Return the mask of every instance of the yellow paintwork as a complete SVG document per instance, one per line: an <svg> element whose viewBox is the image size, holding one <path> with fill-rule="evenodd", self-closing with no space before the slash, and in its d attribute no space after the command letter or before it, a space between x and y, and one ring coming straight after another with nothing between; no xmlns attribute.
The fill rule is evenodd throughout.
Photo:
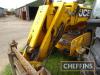
<svg viewBox="0 0 100 75"><path fill-rule="evenodd" d="M71 45L70 51L70 55L74 55L76 50L79 51L77 50L82 50L80 49L90 45L91 37L91 33L87 32L88 33L84 33L84 34L79 36L76 38L72 40Z"/></svg>
<svg viewBox="0 0 100 75"><path fill-rule="evenodd" d="M78 53L77 53L79 50L81 50L81 48L83 48L86 47L90 45L90 41L92 40L90 38L91 38L91 33L89 32L83 34L79 36L75 36L76 37L70 38L71 36L69 36L65 34L63 36L61 40L63 40L63 41L59 41L56 46L60 51L63 51L64 49L70 50L70 54L71 56L77 55ZM68 42L66 44L63 44L64 42ZM77 52L76 52L77 51Z"/></svg>
<svg viewBox="0 0 100 75"><path fill-rule="evenodd" d="M62 14L60 14L61 12L63 5L63 3L58 3L59 7L58 6L58 10L56 14L53 19L53 21L52 21L50 26L45 37L44 38L44 39L41 45L39 50L41 50L39 52L38 59L40 59L40 56L43 60L47 55L47 53L50 46L49 47L50 43L52 44L51 38L51 34L53 27L54 29L55 24L58 24L54 22L57 22L57 20L59 24L59 22L58 18L59 20L59 15L58 17L59 13L61 16ZM61 20L61 19L60 18L60 20ZM48 41L48 42L47 43L47 41ZM44 54L43 55L43 53L44 53Z"/></svg>
<svg viewBox="0 0 100 75"><path fill-rule="evenodd" d="M80 17L79 18L78 13L79 12L75 13L77 9L77 7L80 5L76 2L70 3L59 2L56 2L52 3L47 3L47 5L43 5L39 7L38 11L32 26L29 34L27 44L29 48L32 48L28 51L34 53L34 51L38 49L39 50L35 61L33 59L32 63L36 62L37 61L43 61L48 55L49 50L50 50L56 45L56 47L60 49L69 48L70 51L70 55L78 54L76 52L77 49L78 51L81 47L86 46L88 46L85 44L89 44L90 40L90 38L91 34L87 32L86 34L85 32L77 36L71 40L70 45L69 47L67 46L61 46L61 45L58 41L59 41L62 35L63 35L67 28L71 26L72 27L79 27L79 26L83 27L83 30L85 26L86 28L86 25L85 24L79 25L78 24L82 22L86 22L89 18L90 17ZM27 52L28 48L27 50L25 50L23 55L26 57L28 57ZM58 39L55 44L54 43L54 39ZM57 36L59 32L59 39ZM82 8L84 7L80 7L80 9ZM79 31L81 31L80 29Z"/></svg>
<svg viewBox="0 0 100 75"><path fill-rule="evenodd" d="M41 35L41 31L43 24L43 23L47 15L46 15L48 11L49 6L47 5L43 5L45 6L40 6L37 14L33 23L31 30L29 34L28 41L30 47L34 48L37 42L39 35L40 33Z"/></svg>

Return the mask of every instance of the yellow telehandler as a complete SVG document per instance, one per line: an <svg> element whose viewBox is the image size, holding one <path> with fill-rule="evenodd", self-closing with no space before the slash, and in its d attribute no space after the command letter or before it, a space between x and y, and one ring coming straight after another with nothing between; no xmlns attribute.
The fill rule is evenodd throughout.
<svg viewBox="0 0 100 75"><path fill-rule="evenodd" d="M80 1L66 2L63 0L56 1L50 0L44 0L44 5L39 6L37 13L30 31L28 36L27 43L21 52L17 47L18 44L14 39L10 45L10 47L9 54L8 54L12 69L13 73L13 75L17 75L17 73L19 73L18 75L51 75L51 73L45 68L46 67L40 64L51 54L54 47L58 48L58 50L62 53L66 55L73 56L79 56L89 51L89 47L91 44L93 31L90 29L88 29L87 22L91 16L92 8L86 7L81 4L80 5Z"/></svg>

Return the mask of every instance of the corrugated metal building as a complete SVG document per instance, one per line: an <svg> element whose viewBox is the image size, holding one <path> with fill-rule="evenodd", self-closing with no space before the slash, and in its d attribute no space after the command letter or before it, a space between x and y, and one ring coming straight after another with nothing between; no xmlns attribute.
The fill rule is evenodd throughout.
<svg viewBox="0 0 100 75"><path fill-rule="evenodd" d="M0 17L4 16L5 12L4 8L0 7Z"/></svg>
<svg viewBox="0 0 100 75"><path fill-rule="evenodd" d="M35 16L37 12L39 6L43 4L43 1L42 0L39 0L35 1L26 5L16 9L15 11L15 15L20 18L24 20L30 20L34 19Z"/></svg>

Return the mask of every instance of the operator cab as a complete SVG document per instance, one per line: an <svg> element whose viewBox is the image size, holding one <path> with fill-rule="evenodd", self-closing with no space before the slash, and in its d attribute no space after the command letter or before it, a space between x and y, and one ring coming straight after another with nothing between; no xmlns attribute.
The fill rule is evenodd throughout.
<svg viewBox="0 0 100 75"><path fill-rule="evenodd" d="M91 18L88 22L89 27L93 28L94 30L96 27L95 33L93 34L95 34L93 38L93 44L91 45L89 54L86 56L85 57L85 61L95 61L95 66L96 72L95 70L95 75L100 75L100 0L93 0L95 1L93 5L93 9L94 8L92 12ZM88 75L89 74L94 75L94 73L90 72L84 72L86 71L82 72L82 75Z"/></svg>

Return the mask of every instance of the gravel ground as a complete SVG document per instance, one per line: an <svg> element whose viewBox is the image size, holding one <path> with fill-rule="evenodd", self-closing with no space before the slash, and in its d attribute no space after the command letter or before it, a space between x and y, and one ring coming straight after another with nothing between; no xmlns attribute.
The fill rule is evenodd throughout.
<svg viewBox="0 0 100 75"><path fill-rule="evenodd" d="M24 45L27 38L28 33L32 24L32 21L24 21L20 19L15 17L16 16L8 16L0 18L0 62L1 60L0 65L0 71L2 71L8 63L9 63L7 54L8 52L9 44L11 41L11 40L15 39L19 44L20 48L21 47Z"/></svg>

